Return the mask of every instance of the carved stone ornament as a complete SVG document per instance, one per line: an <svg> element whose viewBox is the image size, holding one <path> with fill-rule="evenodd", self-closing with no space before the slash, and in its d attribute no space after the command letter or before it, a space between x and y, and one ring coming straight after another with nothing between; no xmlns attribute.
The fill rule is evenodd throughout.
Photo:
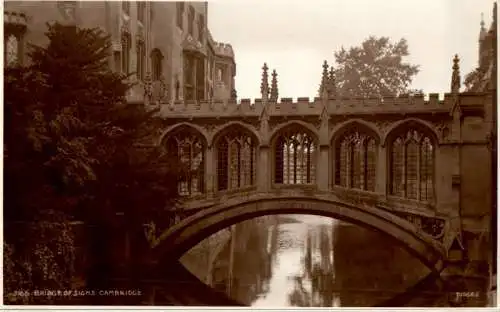
<svg viewBox="0 0 500 312"><path fill-rule="evenodd" d="M442 121L438 121L440 122L435 122L433 123L438 134L440 138L440 139L444 140L448 138L449 134L449 129L448 125L444 122Z"/></svg>
<svg viewBox="0 0 500 312"><path fill-rule="evenodd" d="M122 35L125 34L130 34L130 21L125 19L122 19L122 25L120 31Z"/></svg>
<svg viewBox="0 0 500 312"><path fill-rule="evenodd" d="M204 126L204 127L208 134L210 134L214 132L216 128L216 125L212 123L209 123Z"/></svg>
<svg viewBox="0 0 500 312"><path fill-rule="evenodd" d="M384 120L380 120L382 121L376 121L375 123L377 127L380 131L380 132L385 133L390 126L391 126L392 122Z"/></svg>
<svg viewBox="0 0 500 312"><path fill-rule="evenodd" d="M61 14L63 18L66 23L74 23L76 19L76 8L77 2L75 1L60 1L56 3L58 4L57 5Z"/></svg>
<svg viewBox="0 0 500 312"><path fill-rule="evenodd" d="M400 212L395 212L395 214L403 218L413 224L419 229L428 234L437 240L442 241L444 237L445 220L439 218L435 218L406 213Z"/></svg>
<svg viewBox="0 0 500 312"><path fill-rule="evenodd" d="M149 223L144 225L144 234L149 244L151 245L155 244L155 243L157 239L157 235L156 224L153 222L149 222Z"/></svg>

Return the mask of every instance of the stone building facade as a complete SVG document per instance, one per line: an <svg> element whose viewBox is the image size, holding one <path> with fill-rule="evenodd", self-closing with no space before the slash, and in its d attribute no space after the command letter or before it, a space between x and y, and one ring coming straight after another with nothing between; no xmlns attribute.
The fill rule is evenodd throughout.
<svg viewBox="0 0 500 312"><path fill-rule="evenodd" d="M236 70L232 45L215 42L207 27L208 3L204 2L95 1L7 1L4 8L5 49L4 58L7 65L27 61L27 43L42 45L47 43L46 32L46 23L55 22L66 23L88 28L100 27L111 36L112 44L109 61L110 66L115 70L131 75L131 79L137 83L128 96L131 102L143 102L144 84L151 80L155 100L165 102L177 100L189 100L228 99L235 94L234 78Z"/></svg>

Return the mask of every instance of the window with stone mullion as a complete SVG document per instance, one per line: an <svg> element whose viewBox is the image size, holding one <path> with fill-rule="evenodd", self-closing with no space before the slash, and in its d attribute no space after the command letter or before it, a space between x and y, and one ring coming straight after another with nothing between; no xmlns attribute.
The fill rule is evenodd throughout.
<svg viewBox="0 0 500 312"><path fill-rule="evenodd" d="M306 165L306 183L310 183L311 181L311 146L311 142L308 142L307 146Z"/></svg>
<svg viewBox="0 0 500 312"><path fill-rule="evenodd" d="M122 55L121 59L122 63L121 69L123 74L127 75L130 74L130 58L131 40L130 33L126 32L122 34Z"/></svg>
<svg viewBox="0 0 500 312"><path fill-rule="evenodd" d="M348 142L344 139L343 139L336 150L337 150L337 152L335 156L336 158L337 168L336 172L337 176L337 184L343 187L347 187L348 185L347 180L348 172L348 166L347 166L349 150Z"/></svg>
<svg viewBox="0 0 500 312"><path fill-rule="evenodd" d="M422 140L420 152L420 200L425 201L431 201L433 198L433 180L434 182L433 173L434 175L433 168L434 156L433 154L432 145L429 138L427 137Z"/></svg>
<svg viewBox="0 0 500 312"><path fill-rule="evenodd" d="M404 189L404 147L401 138L397 138L394 142L392 146L391 165L391 177L392 175L391 184L392 184L391 191L392 195L401 196L402 198L405 194Z"/></svg>
<svg viewBox="0 0 500 312"><path fill-rule="evenodd" d="M375 141L370 138L366 144L366 154L365 152L366 159L365 163L366 167L365 184L366 190L371 191L375 191L376 175L376 155L377 151Z"/></svg>
<svg viewBox="0 0 500 312"><path fill-rule="evenodd" d="M299 151L298 146L299 148L299 142L295 140L294 139L293 146L293 177L292 184L297 184L298 172L298 161Z"/></svg>
<svg viewBox="0 0 500 312"><path fill-rule="evenodd" d="M198 142L193 142L194 146L192 150L193 152L192 181L192 194L199 194L203 193L204 189L204 184L205 180L204 173L204 152L203 147L198 140Z"/></svg>
<svg viewBox="0 0 500 312"><path fill-rule="evenodd" d="M239 178L238 173L238 147L236 142L234 141L230 141L229 146L229 152L228 163L229 173L228 171L229 179L229 189L233 189L238 187Z"/></svg>
<svg viewBox="0 0 500 312"><path fill-rule="evenodd" d="M243 143L242 141L241 158L241 162L240 160L241 166L241 180L240 184L243 188L244 187L251 185L250 180L250 173L251 175L250 166L250 161L251 157L250 152L250 145L245 140Z"/></svg>
<svg viewBox="0 0 500 312"><path fill-rule="evenodd" d="M138 80L144 80L145 76L145 60L146 56L145 51L145 44L143 40L139 40L137 44L137 76Z"/></svg>
<svg viewBox="0 0 500 312"><path fill-rule="evenodd" d="M229 152L228 143L225 138L221 140L217 149L218 157L217 161L218 165L217 172L218 179L217 183L219 191L228 189L228 161Z"/></svg>
<svg viewBox="0 0 500 312"><path fill-rule="evenodd" d="M287 139L286 142L286 156L287 154L286 160L285 169L287 173L287 178L285 184L290 184L293 180L293 173L292 169L293 165L293 143L291 142Z"/></svg>
<svg viewBox="0 0 500 312"><path fill-rule="evenodd" d="M191 178L190 180L191 172L191 163L192 165L191 158L191 142L182 141L184 142L180 142L179 147L180 161L183 168L184 173L181 181L179 185L179 194L184 196L190 194L191 186Z"/></svg>
<svg viewBox="0 0 500 312"><path fill-rule="evenodd" d="M419 157L419 146L417 142L411 139L406 145L405 152L405 192L406 197L410 199L418 199L418 176L419 172L418 167Z"/></svg>

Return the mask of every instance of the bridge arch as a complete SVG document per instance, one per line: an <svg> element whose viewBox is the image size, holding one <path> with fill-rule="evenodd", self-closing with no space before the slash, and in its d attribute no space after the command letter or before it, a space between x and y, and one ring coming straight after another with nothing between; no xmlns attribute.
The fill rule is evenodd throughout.
<svg viewBox="0 0 500 312"><path fill-rule="evenodd" d="M291 194L282 195L278 194L251 198L238 197L223 201L219 204L206 208L183 220L162 234L153 244L153 249L159 262L166 262L179 259L182 255L201 241L213 234L229 226L249 219L266 215L285 214L309 214L330 217L355 224L381 232L419 259L425 265L435 272L441 272L446 253L442 244L434 240L429 236L418 231L411 223L375 206L363 205L355 206L337 199L321 198L317 196L299 195L295 196Z"/></svg>

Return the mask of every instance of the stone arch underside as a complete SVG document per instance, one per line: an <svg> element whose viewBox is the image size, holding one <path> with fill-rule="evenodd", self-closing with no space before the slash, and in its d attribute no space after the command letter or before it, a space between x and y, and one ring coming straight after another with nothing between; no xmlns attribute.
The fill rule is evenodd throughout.
<svg viewBox="0 0 500 312"><path fill-rule="evenodd" d="M405 249L411 254L416 257L433 272L439 273L442 269L443 261L447 256L443 246L428 235L417 232L413 225L389 212L375 207L357 207L337 201L299 196L292 198L288 196L275 196L268 198L248 200L243 199L236 202L226 201L201 211L185 219L170 229L163 233L153 245L156 258L163 262L176 261L186 252L200 242L211 235L231 225L260 216L280 214L309 214L330 217L358 225L381 232Z"/></svg>

